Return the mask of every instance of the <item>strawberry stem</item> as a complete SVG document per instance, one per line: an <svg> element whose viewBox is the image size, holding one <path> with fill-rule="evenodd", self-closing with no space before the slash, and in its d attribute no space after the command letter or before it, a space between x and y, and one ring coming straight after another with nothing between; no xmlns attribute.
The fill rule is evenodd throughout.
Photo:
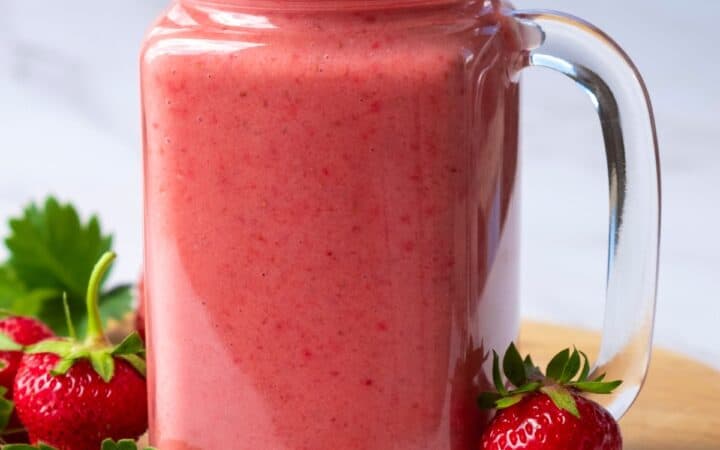
<svg viewBox="0 0 720 450"><path fill-rule="evenodd" d="M99 309L99 293L101 284L116 257L115 252L106 252L100 259L95 266L90 277L87 293L86 304L88 316L88 325L86 339L87 345L100 344L109 344L105 337Z"/></svg>
<svg viewBox="0 0 720 450"><path fill-rule="evenodd" d="M66 291L63 294L63 303L64 313L68 330L69 337L74 340L77 340L77 334L73 324Z"/></svg>

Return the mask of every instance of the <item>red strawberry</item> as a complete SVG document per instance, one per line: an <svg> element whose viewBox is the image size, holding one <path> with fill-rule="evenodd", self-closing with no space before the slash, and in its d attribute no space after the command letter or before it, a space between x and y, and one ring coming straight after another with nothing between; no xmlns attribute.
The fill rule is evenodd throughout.
<svg viewBox="0 0 720 450"><path fill-rule="evenodd" d="M548 396L542 393L533 393L526 396L517 404L499 412L483 435L480 449L485 450L507 450L511 449L536 450L549 449L560 450L622 450L622 441L619 428L613 417L600 405L577 394L573 394L581 418L576 417L568 411L558 408Z"/></svg>
<svg viewBox="0 0 720 450"><path fill-rule="evenodd" d="M14 384L14 396L16 411L28 431L32 444L42 442L62 450L98 450L104 438L123 439L136 439L147 429L147 408L145 372L145 363L141 356L144 352L142 341L137 333L133 333L117 346L111 347L105 339L97 303L99 285L115 257L115 253L106 253L97 264L91 276L87 293L88 331L86 339L81 342L74 337L70 339L49 339L29 347L21 362Z"/></svg>
<svg viewBox="0 0 720 450"><path fill-rule="evenodd" d="M26 425L32 443L43 442L54 446L60 450L98 450L104 438L118 439L139 437L147 429L146 383L143 376L127 362L121 359L115 360L115 372L111 382L107 383L97 374L88 360L77 361L64 375L55 376L50 373L60 360L59 356L49 353L25 355L15 381L16 391L14 399L22 420Z"/></svg>
<svg viewBox="0 0 720 450"><path fill-rule="evenodd" d="M504 385L500 372L498 354L494 354L493 377L497 391L482 394L479 399L480 406L487 408L497 408L498 412L483 434L480 444L480 450L622 450L622 439L619 427L612 415L600 405L584 397L583 392L602 394L610 393L620 385L621 381L603 382L604 374L591 380L588 360L584 353L567 349L555 356L549 364L545 375L533 363L529 355L524 361L512 343L503 360L504 373L514 387L511 391ZM584 360L581 367L581 355Z"/></svg>
<svg viewBox="0 0 720 450"><path fill-rule="evenodd" d="M44 323L32 318L17 316L11 316L0 320L0 333L2 333L16 343L22 346L31 345L55 335ZM8 389L8 393L11 394L14 380L17 369L23 354L20 348L19 350L10 350L0 351L0 362L4 363L4 367L0 371L0 385Z"/></svg>
<svg viewBox="0 0 720 450"><path fill-rule="evenodd" d="M8 340L3 347L7 350L0 350L0 385L7 390L6 395L8 399L12 398L13 385L16 373L20 364L23 354L21 346L31 345L55 335L45 324L33 318L18 316L11 316L0 320L0 331ZM13 413L9 420L6 431L2 433L2 437L5 441L14 443L27 442L28 436L22 429L23 428L16 413Z"/></svg>

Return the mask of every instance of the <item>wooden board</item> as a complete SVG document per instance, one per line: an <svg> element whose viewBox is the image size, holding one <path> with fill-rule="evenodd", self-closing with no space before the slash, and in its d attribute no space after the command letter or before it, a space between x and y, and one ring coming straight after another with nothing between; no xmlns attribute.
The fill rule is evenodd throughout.
<svg viewBox="0 0 720 450"><path fill-rule="evenodd" d="M624 440L624 450L720 450L720 372L680 355L660 349L655 349L648 378L644 388L632 409L621 421ZM522 353L531 353L538 362L547 360L554 353L573 344L591 354L596 354L600 340L596 333L553 325L534 323L525 323L521 332L520 344Z"/></svg>

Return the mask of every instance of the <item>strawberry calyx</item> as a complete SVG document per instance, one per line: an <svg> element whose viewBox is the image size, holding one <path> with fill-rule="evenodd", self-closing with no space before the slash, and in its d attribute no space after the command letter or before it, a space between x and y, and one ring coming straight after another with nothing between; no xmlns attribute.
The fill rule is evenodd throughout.
<svg viewBox="0 0 720 450"><path fill-rule="evenodd" d="M14 339L6 332L0 331L0 351L24 351L26 347L18 342ZM0 319L5 319L9 317L24 317L19 315L5 309L0 309ZM0 360L0 370L7 366L6 365L5 361Z"/></svg>
<svg viewBox="0 0 720 450"><path fill-rule="evenodd" d="M66 374L77 361L84 359L88 359L96 373L106 382L111 381L114 375L116 357L126 361L140 373L144 376L146 372L146 364L141 355L144 353L144 345L139 335L135 332L126 337L121 343L113 347L106 345L89 345L69 338L63 339L49 339L28 347L25 352L29 354L52 353L61 358L50 373L55 376Z"/></svg>
<svg viewBox="0 0 720 450"><path fill-rule="evenodd" d="M477 400L480 407L484 409L506 409L518 403L529 394L539 392L547 395L558 408L566 411L576 417L580 416L573 393L610 394L623 382L619 380L613 381L605 381L605 374L591 377L591 369L587 355L583 351L565 349L554 356L548 364L544 374L535 364L530 356L522 357L514 343L511 343L503 357L501 375L500 356L493 350L493 381L496 391L481 393ZM503 381L502 373L506 376L507 384Z"/></svg>
<svg viewBox="0 0 720 450"><path fill-rule="evenodd" d="M22 352L25 350L26 346L20 343L8 333L4 331L0 331L0 352ZM34 318L25 316L20 316L4 309L0 309L0 320L4 320L12 317L19 318L23 317L28 319L35 320ZM0 371L8 367L8 361L0 357Z"/></svg>
<svg viewBox="0 0 720 450"><path fill-rule="evenodd" d="M0 351L22 351L25 347L17 342L5 332L0 332Z"/></svg>
<svg viewBox="0 0 720 450"><path fill-rule="evenodd" d="M87 300L88 324L86 338L81 341L77 339L69 315L69 309L65 300L65 311L71 336L67 338L53 338L25 347L25 352L29 354L52 353L61 358L50 372L55 376L66 374L78 360L89 360L96 373L106 382L111 382L115 372L115 358L123 359L144 376L146 371L144 356L144 343L136 331L130 334L118 345L112 346L105 337L98 302L100 285L116 257L115 252L106 252L96 264L91 274L87 292ZM0 350L4 341L0 336Z"/></svg>

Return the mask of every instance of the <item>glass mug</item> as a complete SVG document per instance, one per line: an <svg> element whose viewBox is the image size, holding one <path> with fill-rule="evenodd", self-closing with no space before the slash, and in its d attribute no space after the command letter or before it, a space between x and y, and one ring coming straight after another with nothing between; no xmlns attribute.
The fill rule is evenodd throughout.
<svg viewBox="0 0 720 450"><path fill-rule="evenodd" d="M610 229L605 331L596 368L626 382L605 404L619 418L636 398L648 365L654 309L659 235L659 181L656 137L649 99L640 76L623 51L603 33L583 21L555 12L519 11L500 1L354 0L180 0L173 3L148 34L142 55L145 167L146 294L148 299L148 360L152 443L163 450L268 449L413 449L475 449L485 416L475 407L475 395L487 387L489 350L503 350L518 333L518 121L518 74L527 67L547 67L567 75L589 93L601 119L609 169Z"/></svg>

